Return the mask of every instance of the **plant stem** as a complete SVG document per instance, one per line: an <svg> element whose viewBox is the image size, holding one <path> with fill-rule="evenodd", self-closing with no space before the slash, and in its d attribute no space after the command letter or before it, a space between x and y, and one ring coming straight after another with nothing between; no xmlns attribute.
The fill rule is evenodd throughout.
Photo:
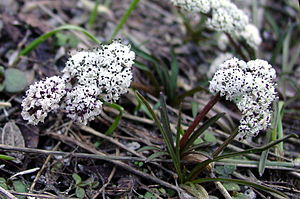
<svg viewBox="0 0 300 199"><path fill-rule="evenodd" d="M213 152L212 157L216 157L217 156L226 148L228 144L230 144L233 139L237 136L238 132L238 128L236 128L232 134L221 144L215 152Z"/></svg>
<svg viewBox="0 0 300 199"><path fill-rule="evenodd" d="M237 53L241 56L244 61L249 61L248 57L242 52L241 46L236 43L229 33L226 33L226 35L231 43L232 43L234 47L237 51Z"/></svg>
<svg viewBox="0 0 300 199"><path fill-rule="evenodd" d="M183 149L185 145L188 140L188 139L193 132L194 130L200 122L211 109L220 99L221 98L219 93L213 97L205 106L199 113L195 118L194 120L187 130L184 134L180 141L180 149Z"/></svg>

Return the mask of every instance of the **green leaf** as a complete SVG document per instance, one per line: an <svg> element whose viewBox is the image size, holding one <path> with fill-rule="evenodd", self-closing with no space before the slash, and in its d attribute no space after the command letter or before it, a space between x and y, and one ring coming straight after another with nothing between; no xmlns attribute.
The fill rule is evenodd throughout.
<svg viewBox="0 0 300 199"><path fill-rule="evenodd" d="M289 56L290 41L292 36L294 26L291 26L288 30L287 34L283 41L283 47L282 51L283 49L282 56L282 70L284 73L288 73L292 71L290 71L288 60Z"/></svg>
<svg viewBox="0 0 300 199"><path fill-rule="evenodd" d="M228 177L230 175L236 170L236 166L234 165L226 165L222 166L216 166L215 169L216 173L217 173L222 176L224 177Z"/></svg>
<svg viewBox="0 0 300 199"><path fill-rule="evenodd" d="M105 105L110 107L118 111L119 111L119 113L112 124L109 128L105 133L105 135L111 135L113 132L118 126L122 117L124 112L124 108L121 106L117 104L104 102Z"/></svg>
<svg viewBox="0 0 300 199"><path fill-rule="evenodd" d="M226 182L228 183L223 183L223 185L227 191L240 191L240 186L236 183L230 182Z"/></svg>
<svg viewBox="0 0 300 199"><path fill-rule="evenodd" d="M68 37L66 34L63 34L59 32L55 34L55 38L56 38L55 44L59 46L63 46L67 43Z"/></svg>
<svg viewBox="0 0 300 199"><path fill-rule="evenodd" d="M19 56L25 56L29 53L39 45L47 39L56 33L63 30L74 30L82 32L84 34L97 44L101 44L101 43L98 39L85 29L78 26L72 25L67 24L54 29L53 30L42 35L33 41L22 50L19 54Z"/></svg>
<svg viewBox="0 0 300 199"><path fill-rule="evenodd" d="M127 22L128 19L131 14L135 9L140 0L132 0L128 8L125 12L120 20L111 36L110 41L111 41L117 36L118 32L122 29L123 25Z"/></svg>
<svg viewBox="0 0 300 199"><path fill-rule="evenodd" d="M230 153L218 156L212 159L209 159L204 161L196 165L191 172L188 177L188 179L190 179L195 176L204 168L209 164L213 162L227 158L243 155L257 153L259 153L268 149L279 143L288 139L292 137L299 137L295 134L291 134L281 139L279 139L261 147L254 148L246 150L239 152Z"/></svg>
<svg viewBox="0 0 300 199"><path fill-rule="evenodd" d="M85 190L84 189L80 187L76 187L76 189L75 193L77 197L81 199L85 197Z"/></svg>
<svg viewBox="0 0 300 199"><path fill-rule="evenodd" d="M77 174L75 172L73 175L72 173L72 177L75 181L76 186L77 185L81 183L82 181L81 177Z"/></svg>
<svg viewBox="0 0 300 199"><path fill-rule="evenodd" d="M207 142L209 142L213 144L214 146L217 142L217 139L213 133L209 131L205 131L203 139Z"/></svg>
<svg viewBox="0 0 300 199"><path fill-rule="evenodd" d="M17 180L13 181L13 186L15 191L21 193L27 193L27 187L25 183L24 183L20 180ZM18 198L27 198L24 196L18 196Z"/></svg>
<svg viewBox="0 0 300 199"><path fill-rule="evenodd" d="M23 91L24 89L27 85L27 81L25 73L17 69L13 68L10 68L5 70L5 78L4 82L5 90L6 91L10 93L15 93Z"/></svg>
<svg viewBox="0 0 300 199"><path fill-rule="evenodd" d="M166 152L160 151L162 152L156 152L150 155L146 160L146 162L149 162L156 158L164 155L168 155L168 153Z"/></svg>
<svg viewBox="0 0 300 199"><path fill-rule="evenodd" d="M234 197L233 195L233 199L248 199L250 198L246 196L242 193L237 193Z"/></svg>
<svg viewBox="0 0 300 199"><path fill-rule="evenodd" d="M181 178L180 159L180 155L176 153L176 150L174 145L174 141L172 133L170 126L170 122L168 116L167 107L164 95L161 92L160 97L161 110L160 108L161 118L162 122L164 131L162 132L163 136L171 157L173 161L173 163L177 173L180 177Z"/></svg>
<svg viewBox="0 0 300 199"><path fill-rule="evenodd" d="M141 148L137 150L137 152L141 152L145 151L154 150L161 151L161 148L154 146L143 146L145 147L141 147Z"/></svg>
<svg viewBox="0 0 300 199"><path fill-rule="evenodd" d="M136 96L146 107L153 118L156 124L160 131L163 136L165 143L172 159L176 170L178 175L182 174L181 173L180 166L180 160L178 156L176 155L173 143L169 140L173 140L167 132L165 132L169 130L167 126L166 128L168 129L163 128L163 127L160 122L150 105L147 101L139 92L135 92ZM168 119L165 112L166 110L165 105L166 107L164 99L161 99L162 107L163 110L161 110L162 112L163 123L165 123L164 126L166 126L169 124L166 124L168 120Z"/></svg>
<svg viewBox="0 0 300 199"><path fill-rule="evenodd" d="M99 0L96 0L95 4L89 18L88 24L90 25L88 26L93 26L97 16L98 11L98 7L100 2Z"/></svg>
<svg viewBox="0 0 300 199"><path fill-rule="evenodd" d="M144 196L144 198L149 199L157 199L157 198L154 194L150 192L146 192Z"/></svg>
<svg viewBox="0 0 300 199"><path fill-rule="evenodd" d="M192 182L188 182L185 184L181 185L181 187L182 187L195 197L201 199L208 199L209 197L209 196L206 190L205 189L205 188L198 184L190 183Z"/></svg>
<svg viewBox="0 0 300 199"><path fill-rule="evenodd" d="M9 156L5 155L1 155L0 153L0 159L5 160L13 160L16 158Z"/></svg>
<svg viewBox="0 0 300 199"><path fill-rule="evenodd" d="M171 65L171 70L170 81L169 79L170 83L170 93L169 97L172 98L168 100L175 101L175 98L177 86L177 78L179 70L179 66L176 55L174 51L174 49L172 49L171 52L171 58L172 56Z"/></svg>
<svg viewBox="0 0 300 199"><path fill-rule="evenodd" d="M288 196L272 188L270 188L266 186L255 183L242 180L235 179L221 178L200 178L202 179L198 179L191 182L193 183L197 183L212 182L218 182L216 181L225 182L232 182L237 184L241 184L246 186L250 186L254 188L259 189L268 193L272 193L273 194L277 197L282 198L288 198Z"/></svg>
<svg viewBox="0 0 300 199"><path fill-rule="evenodd" d="M4 189L8 190L8 187L6 183L6 179L2 177L0 177L0 187L4 188Z"/></svg>
<svg viewBox="0 0 300 199"><path fill-rule="evenodd" d="M220 118L224 116L226 114L224 113L220 113L216 115L209 119L193 133L190 137L182 150L182 152L188 151L190 146L192 146L197 138L203 133L213 124Z"/></svg>
<svg viewBox="0 0 300 199"><path fill-rule="evenodd" d="M4 90L5 87L4 83L5 75L5 70L3 66L0 66L0 92Z"/></svg>
<svg viewBox="0 0 300 199"><path fill-rule="evenodd" d="M177 97L176 101L176 105L180 104L184 99L186 97L191 96L198 92L203 91L210 92L207 89L201 86L198 86L178 96Z"/></svg>

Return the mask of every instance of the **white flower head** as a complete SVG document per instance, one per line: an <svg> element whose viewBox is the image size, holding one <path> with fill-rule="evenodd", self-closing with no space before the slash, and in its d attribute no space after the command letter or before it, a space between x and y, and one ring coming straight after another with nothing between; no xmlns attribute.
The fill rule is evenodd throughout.
<svg viewBox="0 0 300 199"><path fill-rule="evenodd" d="M81 124L86 125L88 121L92 120L101 113L102 109L102 104L101 100L97 97L99 94L98 89L94 86L75 86L71 91L67 93L65 102L63 107L66 112L68 117L79 124Z"/></svg>
<svg viewBox="0 0 300 199"><path fill-rule="evenodd" d="M244 30L240 31L241 32L236 32L236 36L246 41L247 44L251 47L255 49L257 49L260 44L261 44L262 40L258 29L255 25L251 24L249 24L245 26Z"/></svg>
<svg viewBox="0 0 300 199"><path fill-rule="evenodd" d="M271 118L272 111L271 106L273 101L277 98L276 95L275 85L276 72L268 62L259 59L250 61L246 63L236 58L232 58L221 64L210 82L209 90L214 94L220 93L220 95L225 97L228 100L234 101L242 114L242 118L240 122L238 139L243 139L257 135L260 130L265 130L269 127Z"/></svg>
<svg viewBox="0 0 300 199"><path fill-rule="evenodd" d="M192 11L197 12L207 13L209 12L211 8L211 4L209 0L171 0L171 2L175 5L180 7L188 11Z"/></svg>
<svg viewBox="0 0 300 199"><path fill-rule="evenodd" d="M35 125L40 122L44 122L44 120L48 113L51 111L57 110L59 107L62 99L66 93L66 87L65 82L62 78L57 76L53 76L41 81L37 82L29 87L29 90L26 91L26 96L23 100L21 105L23 108L21 114L24 120L28 120L28 123Z"/></svg>
<svg viewBox="0 0 300 199"><path fill-rule="evenodd" d="M236 7L236 5L228 1L223 1L227 3L224 3L220 5L220 6L213 9L212 10L212 17L208 19L207 23L208 27L214 30L219 31L223 31L229 33L234 33L243 30L245 26L249 23L249 19L248 17L243 11Z"/></svg>
<svg viewBox="0 0 300 199"><path fill-rule="evenodd" d="M233 57L234 56L230 53L222 53L220 54L219 54L217 58L215 58L213 62L211 64L209 70L207 74L207 75L210 79L217 70L220 65L227 60Z"/></svg>
<svg viewBox="0 0 300 199"><path fill-rule="evenodd" d="M134 52L130 50L130 46L121 44L119 40L115 40L111 44L105 45L89 50L80 50L70 56L62 73L62 77L55 76L39 82L31 86L27 92L27 96L22 103L23 109L22 114L23 118L33 124L43 121L48 112L59 109L67 113L67 116L79 124L86 124L100 114L102 109L102 101L113 102L117 101L121 95L127 92L132 80L132 74L131 67L134 62L135 56Z"/></svg>

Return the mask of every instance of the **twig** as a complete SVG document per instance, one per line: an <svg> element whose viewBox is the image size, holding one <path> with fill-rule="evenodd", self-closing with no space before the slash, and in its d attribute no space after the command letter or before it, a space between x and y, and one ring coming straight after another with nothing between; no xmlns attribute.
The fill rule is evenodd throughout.
<svg viewBox="0 0 300 199"><path fill-rule="evenodd" d="M142 158L126 156L115 156L103 154L102 155L96 154L98 155L93 154L81 153L74 153L55 151L45 150L30 148L19 147L6 145L0 144L0 149L5 150L13 151L17 151L29 153L35 153L49 155L69 156L79 158L87 158L103 160L114 160L133 161L146 161L146 158ZM53 136L53 134L49 134L52 135L52 136L57 138L60 136Z"/></svg>
<svg viewBox="0 0 300 199"><path fill-rule="evenodd" d="M241 56L244 61L249 61L249 60L245 54L244 56L244 52L243 54L241 47L237 44L236 43L229 33L226 33L226 37L227 36L229 40L233 45L237 51L237 53Z"/></svg>
<svg viewBox="0 0 300 199"><path fill-rule="evenodd" d="M19 199L13 195L9 192L0 186L0 194L8 198L9 199Z"/></svg>
<svg viewBox="0 0 300 199"><path fill-rule="evenodd" d="M144 173L134 168L127 164L117 160L113 159L105 159L105 160L114 164L124 169L137 175L141 177L157 183L168 188L178 191L183 192L185 191L179 187L173 185L167 182L150 175L146 173ZM67 144L70 144L70 142L72 146L76 145L99 156L104 157L106 156L106 154L95 149L85 143L79 141L63 135L55 134L51 134L51 136ZM0 146L1 148L1 144Z"/></svg>
<svg viewBox="0 0 300 199"><path fill-rule="evenodd" d="M77 198L73 198L58 196L56 196L41 194L25 193L21 193L10 190L9 192L16 195L24 196L31 197L29 196L36 198L40 198L38 199L42 198L57 199L75 199Z"/></svg>
<svg viewBox="0 0 300 199"><path fill-rule="evenodd" d="M96 199L101 192L103 192L103 194L102 198L105 198L104 191L107 186L108 186L114 175L116 171L116 166L114 166L107 180L107 181L100 189L93 197L92 199ZM116 156L120 155L119 154L119 150L117 147L116 152Z"/></svg>
<svg viewBox="0 0 300 199"><path fill-rule="evenodd" d="M96 136L100 137L107 140L123 149L141 158L143 158L143 160L148 159L145 156L135 151L130 149L126 146L111 137L105 135L87 126L82 126L81 129ZM162 169L173 176L177 176L177 174L163 167L157 163L155 162L150 163L153 164L158 167Z"/></svg>
<svg viewBox="0 0 300 199"><path fill-rule="evenodd" d="M221 192L225 199L232 199L232 198L221 182L214 182L214 183L219 190ZM212 173L209 175L213 178L217 177Z"/></svg>
<svg viewBox="0 0 300 199"><path fill-rule="evenodd" d="M42 168L40 169L35 178L29 189L29 193L33 191L36 184L36 183L44 170L45 169L47 164L50 160L52 157L52 155L48 155L48 156L43 164ZM58 142L54 148L53 149L53 150L57 150L57 149L59 146L61 142Z"/></svg>

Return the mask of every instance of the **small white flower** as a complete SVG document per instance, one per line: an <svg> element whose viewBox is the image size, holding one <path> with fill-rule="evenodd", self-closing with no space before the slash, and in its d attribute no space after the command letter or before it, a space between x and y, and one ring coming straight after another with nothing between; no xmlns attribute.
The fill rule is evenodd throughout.
<svg viewBox="0 0 300 199"><path fill-rule="evenodd" d="M186 10L189 11L200 12L204 13L208 13L210 11L211 7L210 1L208 0L171 0L172 3L177 6L181 7Z"/></svg>
<svg viewBox="0 0 300 199"><path fill-rule="evenodd" d="M220 53L216 59L215 57L215 59L211 64L209 70L207 74L207 75L210 79L214 74L218 68L219 66L220 65L227 60L233 57L234 56L230 53L221 53L221 55Z"/></svg>
<svg viewBox="0 0 300 199"><path fill-rule="evenodd" d="M244 30L243 30L240 32L236 32L236 36L246 41L247 44L251 47L255 49L260 45L262 41L259 31L256 26L253 25L253 24L249 24L245 26Z"/></svg>
<svg viewBox="0 0 300 199"><path fill-rule="evenodd" d="M59 109L65 111L68 117L80 124L86 124L100 114L102 109L102 101L113 102L117 101L121 95L127 92L132 80L132 74L131 67L134 62L135 56L134 52L130 50L130 46L122 44L116 40L110 44L101 46L87 51L82 50L77 52L70 56L63 71L62 77L55 76L39 82L31 86L27 92L27 96L22 103L23 108L22 115L24 119L35 125L41 121L43 122L48 112Z"/></svg>
<svg viewBox="0 0 300 199"><path fill-rule="evenodd" d="M71 91L67 93L65 103L64 101L64 106L63 106L66 112L68 117L72 119L74 121L80 124L86 125L88 121L92 120L101 113L102 109L102 104L101 100L97 97L99 94L98 89L94 86L90 86L86 85L88 86L78 86L74 87Z"/></svg>
<svg viewBox="0 0 300 199"><path fill-rule="evenodd" d="M236 5L230 2L227 2L220 5L220 6L213 9L212 10L212 18L209 18L207 22L208 27L214 30L219 31L223 31L231 34L243 30L245 27L249 22L248 16L241 10L236 7Z"/></svg>
<svg viewBox="0 0 300 199"><path fill-rule="evenodd" d="M220 95L225 97L228 100L234 101L242 114L242 118L240 122L238 139L244 139L252 136L256 136L261 130L265 130L269 127L271 118L272 111L271 106L273 101L277 98L276 95L275 85L276 72L268 62L259 59L250 61L246 63L236 58L232 58L220 65L213 78L210 82L210 91L214 94L220 93Z"/></svg>
<svg viewBox="0 0 300 199"><path fill-rule="evenodd" d="M26 96L23 100L21 105L23 108L21 114L24 120L28 120L28 123L35 125L40 122L44 122L45 118L50 111L53 111L58 109L61 101L65 94L66 94L66 90L65 81L61 78L57 76L54 76L38 82L37 82L29 87L29 90L26 91Z"/></svg>
<svg viewBox="0 0 300 199"><path fill-rule="evenodd" d="M224 49L225 51L229 43L229 40L226 34L225 33L221 33L218 38L217 40L217 44L220 49L224 51Z"/></svg>
<svg viewBox="0 0 300 199"><path fill-rule="evenodd" d="M239 39L242 39L246 41L248 45L255 49L259 46L261 42L261 38L258 29L254 25L249 23L249 19L247 15L233 3L229 0L170 0L175 5L181 7L189 11L194 12L201 12L205 14L209 17L206 22L207 27L213 30L218 31L222 31L230 34L235 36Z"/></svg>

